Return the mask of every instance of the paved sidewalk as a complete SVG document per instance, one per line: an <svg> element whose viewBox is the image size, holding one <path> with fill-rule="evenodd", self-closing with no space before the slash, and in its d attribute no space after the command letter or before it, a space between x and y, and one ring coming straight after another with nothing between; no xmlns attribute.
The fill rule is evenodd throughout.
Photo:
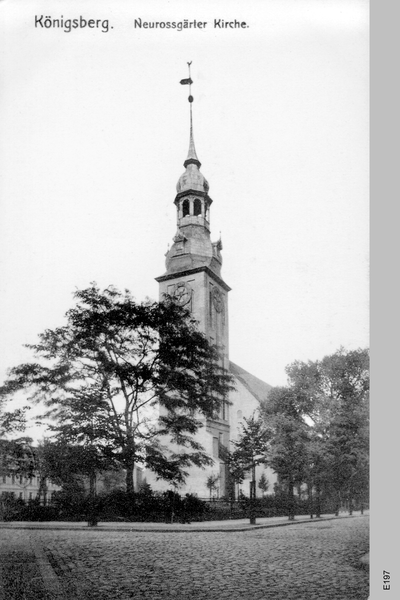
<svg viewBox="0 0 400 600"><path fill-rule="evenodd" d="M296 516L294 521L289 521L287 517L274 517L256 518L256 525L251 525L248 519L213 521L192 522L188 524L183 524L179 522L170 523L136 522L101 522L95 527L88 527L86 522L10 522L0 522L0 528L47 529L84 530L102 531L106 532L113 531L134 531L141 532L145 531L158 532L230 532L245 531L270 527L276 527L294 525L301 523L314 523L324 520L333 520L338 519L360 517L360 513L356 513L351 516L342 512L338 517L332 514L327 514L323 515L319 518L314 517L312 520L308 515ZM364 515L367 516L370 512L365 510Z"/></svg>

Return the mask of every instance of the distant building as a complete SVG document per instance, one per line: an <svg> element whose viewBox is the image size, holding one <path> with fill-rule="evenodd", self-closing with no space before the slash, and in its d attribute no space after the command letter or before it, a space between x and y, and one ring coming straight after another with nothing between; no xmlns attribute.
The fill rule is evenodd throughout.
<svg viewBox="0 0 400 600"><path fill-rule="evenodd" d="M54 492L61 490L60 486L54 484L47 479L42 477L39 472L35 472L35 448L29 445L19 443L11 454L6 447L0 448L0 497L5 494L12 494L16 499L20 499L26 502L39 499L42 504L46 504L51 502Z"/></svg>
<svg viewBox="0 0 400 600"><path fill-rule="evenodd" d="M61 488L47 480L41 484L41 478L35 474L28 476L16 474L2 474L0 477L0 496L4 493L12 493L16 499L21 499L25 501L36 500L39 496L39 490L41 491L40 496L40 500L42 504L52 503L51 502L54 492L59 491Z"/></svg>

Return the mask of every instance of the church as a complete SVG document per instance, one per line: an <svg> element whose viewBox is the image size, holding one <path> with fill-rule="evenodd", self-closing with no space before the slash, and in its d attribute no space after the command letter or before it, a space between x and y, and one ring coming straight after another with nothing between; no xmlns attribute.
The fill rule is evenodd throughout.
<svg viewBox="0 0 400 600"><path fill-rule="evenodd" d="M159 297L161 301L165 294L175 297L178 303L188 308L198 323L199 328L207 337L210 343L223 349L222 366L231 373L234 379L235 390L230 393L229 404L224 404L216 419L206 419L196 439L214 460L214 466L204 468L192 467L185 486L181 489L179 493L193 493L206 498L210 493L206 482L211 475L216 481L216 490L220 497L228 494L227 468L223 461L221 446L233 450L231 442L237 439L243 417L249 417L258 409L260 401L265 399L271 386L229 360L229 321L228 298L231 289L221 275L222 259L222 240L211 242L210 215L213 201L209 194L209 184L200 170L201 164L195 149L193 130L192 97L190 92L191 78L180 81L189 85L190 121L189 149L184 165L185 170L178 180L174 202L177 216L177 229L172 246L166 254L166 272L155 279L159 284ZM149 472L144 476L154 489L163 490L168 489L169 484L159 481ZM269 481L271 493L271 479L276 479L271 471L260 466L256 473L257 483L264 470ZM248 482L244 482L242 488L245 494L249 495ZM257 496L261 493L256 484Z"/></svg>

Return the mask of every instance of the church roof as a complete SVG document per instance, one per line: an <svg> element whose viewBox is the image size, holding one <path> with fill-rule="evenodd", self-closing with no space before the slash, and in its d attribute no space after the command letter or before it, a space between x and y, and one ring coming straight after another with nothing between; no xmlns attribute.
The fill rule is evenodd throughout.
<svg viewBox="0 0 400 600"><path fill-rule="evenodd" d="M230 360L230 371L248 390L256 399L260 402L264 401L267 397L269 391L272 387L271 385L256 377L237 365Z"/></svg>

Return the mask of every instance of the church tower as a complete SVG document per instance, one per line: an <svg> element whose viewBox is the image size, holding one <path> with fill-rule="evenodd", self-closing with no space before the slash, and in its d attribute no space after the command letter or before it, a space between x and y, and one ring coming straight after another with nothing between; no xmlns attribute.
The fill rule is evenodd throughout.
<svg viewBox="0 0 400 600"><path fill-rule="evenodd" d="M158 278L160 301L165 294L175 297L180 304L187 307L197 321L200 329L207 337L211 344L217 345L220 351L224 368L229 371L229 342L228 293L231 289L221 277L222 255L222 245L221 240L212 243L210 235L210 211L212 200L209 195L209 184L200 170L201 165L196 152L193 133L193 123L190 68L189 62L189 78L180 82L189 85L190 124L189 148L187 157L184 163L185 171L179 178L176 189L177 193L174 201L177 215L177 229L172 246L166 254L166 273ZM221 494L225 494L227 482L225 467L221 459L221 445L229 447L230 432L229 421L229 406L224 404L219 415L205 423L202 445L213 457L216 464L214 474L219 463L219 486Z"/></svg>

